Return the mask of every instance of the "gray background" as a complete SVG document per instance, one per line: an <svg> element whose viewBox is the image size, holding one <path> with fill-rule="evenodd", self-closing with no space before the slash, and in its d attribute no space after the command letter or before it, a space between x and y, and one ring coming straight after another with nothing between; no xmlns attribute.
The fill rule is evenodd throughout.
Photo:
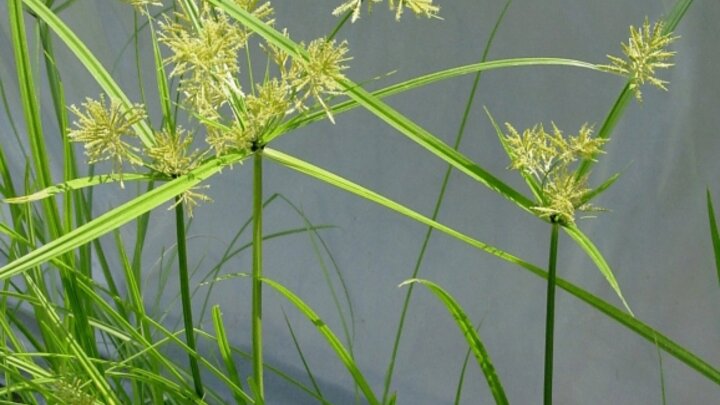
<svg viewBox="0 0 720 405"><path fill-rule="evenodd" d="M720 202L719 84L717 77L720 2L696 1L677 30L677 67L661 75L671 82L669 93L646 88L644 105L630 105L592 176L594 185L620 170L621 180L595 202L611 211L579 224L604 253L636 315L714 365L720 364L719 296L705 209L705 187L710 187ZM404 293L397 285L410 276L426 228L395 213L269 162L266 171L266 193L281 193L302 208L312 223L337 226L322 233L347 282L356 316L355 352L359 365L376 391L380 391ZM434 234L420 276L436 281L457 297L475 323L482 319L481 333L512 403L529 404L541 402L545 284L541 279L446 236ZM553 121L570 133L586 122L600 124L624 84L619 77L571 68L549 67L494 71L484 75L461 151L520 190L525 190L517 175L506 170L507 160L481 107L486 105L500 122L510 121L518 128ZM560 290L557 305L555 373L555 395L557 404L660 404L660 372L656 347ZM504 1L439 1L445 21L417 19L408 13L399 24L383 6L340 33L349 40L353 60L348 75L359 82L397 70L394 75L369 83L372 89L422 74L477 61ZM337 116L337 126L322 122L281 138L272 146L321 166L430 215L446 165L369 114L360 110ZM516 0L511 6L490 54L491 59L527 56L557 56L604 63L606 53L618 54L629 25L639 25L647 14L653 21L671 8L671 0L542 1ZM425 290L415 290L394 378L399 404L439 404L452 402L466 345L448 312ZM539 265L546 264L550 227L463 175L453 173L439 221ZM315 330L275 293L266 293L265 332L267 360L307 382L280 311L285 308L321 387L336 404L353 402L352 383L345 370ZM191 260L203 275L218 260L233 234L251 213L250 166L229 169L209 182L215 203L198 208L191 232ZM266 275L285 284L308 302L340 334L340 322L308 236L298 235L266 243ZM468 75L388 99L390 104L448 143L454 139L473 78ZM111 66L132 32L132 17L127 8L109 0L80 0L62 16L107 66ZM329 14L338 1L296 0L276 3L278 26L287 26L294 39L310 40L331 31L337 20ZM668 355L662 355L669 404L720 403L720 388ZM238 279L218 284L211 301L222 305L232 340L244 349L250 349L249 280ZM568 237L560 239L559 275L616 304L620 304L601 275ZM100 90L62 45L56 47L69 102L76 103ZM153 216L145 264L149 275L162 247L172 245L173 215L161 208ZM7 21L0 21L0 74L7 85L14 117L20 117ZM266 210L266 233L304 225L301 219L281 201ZM476 363L469 363L463 403L490 403L491 398ZM313 403L304 394L270 375L267 385L269 403ZM133 58L128 49L113 71L117 80L133 100L138 100ZM132 187L103 186L98 192L97 214L135 195ZM249 250L227 265L224 272L249 271ZM0 139L10 151L14 146L6 116L0 116ZM43 88L44 117L53 129L49 93ZM48 140L59 158L51 163L61 174L60 150L56 136ZM150 49L143 43L146 77L152 74ZM165 306L171 304L173 280L163 294ZM122 234L132 241L132 227L125 227ZM10 162L21 172L25 162ZM6 16L6 4L0 4L0 15ZM148 297L157 295L150 284Z"/></svg>

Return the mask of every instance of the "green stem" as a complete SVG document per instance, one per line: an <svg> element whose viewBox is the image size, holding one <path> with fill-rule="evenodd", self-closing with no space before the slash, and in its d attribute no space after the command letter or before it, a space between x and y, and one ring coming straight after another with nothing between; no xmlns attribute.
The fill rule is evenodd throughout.
<svg viewBox="0 0 720 405"><path fill-rule="evenodd" d="M198 362L196 357L197 353L192 315L191 295L189 285L189 274L188 270L184 212L184 206L180 199L180 196L176 196L176 227L177 247L179 266L179 275L183 316L187 346L195 353L189 353L189 360L196 393L200 399L204 397L204 387L202 383Z"/></svg>
<svg viewBox="0 0 720 405"><path fill-rule="evenodd" d="M558 242L559 223L552 221L552 228L549 259L547 287L546 325L545 348L544 390L544 405L551 405L552 403L553 354L554 326L555 303L556 269Z"/></svg>
<svg viewBox="0 0 720 405"><path fill-rule="evenodd" d="M252 307L252 339L253 361L253 373L257 397L257 403L264 404L263 364L262 343L262 241L263 236L262 229L262 211L263 207L262 194L262 155L259 150L254 156L253 195L253 262Z"/></svg>

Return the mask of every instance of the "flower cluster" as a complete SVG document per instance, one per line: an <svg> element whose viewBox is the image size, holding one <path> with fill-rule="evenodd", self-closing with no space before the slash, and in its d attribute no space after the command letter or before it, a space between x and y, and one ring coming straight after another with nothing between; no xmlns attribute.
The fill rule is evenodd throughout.
<svg viewBox="0 0 720 405"><path fill-rule="evenodd" d="M172 55L166 59L164 63L174 65L170 75L182 77L181 86L187 104L201 116L217 115L217 110L223 105L226 99L224 88L226 81L235 79L240 70L236 54L247 42L247 33L231 21L225 13L214 13L210 7L206 5L202 9L199 19L201 26L197 29L183 13L177 13L175 21L167 17L161 24L160 41L170 48Z"/></svg>
<svg viewBox="0 0 720 405"><path fill-rule="evenodd" d="M344 63L352 58L346 57L348 49L346 40L336 45L335 41L328 41L322 38L312 41L307 47L307 59L294 59L288 74L289 82L295 92L302 95L296 101L296 107L301 110L306 109L305 102L311 97L324 108L329 118L334 124L334 120L329 108L323 100L323 96L341 94L342 87L338 82L346 78L342 72L348 68Z"/></svg>
<svg viewBox="0 0 720 405"><path fill-rule="evenodd" d="M608 55L611 64L601 66L607 71L626 76L630 78L630 87L638 100L642 102L641 86L647 82L663 90L667 90L665 85L669 82L656 78L655 74L657 69L665 69L674 65L669 61L675 53L666 49L677 37L665 32L663 21L657 22L651 27L647 17L642 27L636 29L631 25L630 30L630 36L628 44L622 44L625 59L619 57Z"/></svg>
<svg viewBox="0 0 720 405"><path fill-rule="evenodd" d="M138 136L132 127L146 118L144 106L127 106L113 99L108 104L102 95L98 101L89 99L79 108L74 106L70 109L78 118L69 134L72 141L84 143L89 163L112 159L115 171L121 174L123 162L142 165L161 177L174 178L192 172L211 151L218 156L232 152L251 152L263 147L263 138L277 130L290 115L303 113L314 108L323 109L330 120L335 122L327 98L342 94L348 51L347 43L321 38L304 45L294 57L273 43L259 43L277 69L267 69L261 82L253 82L252 72L248 72L250 91L243 91L240 58L248 57L248 69L252 68L249 48L252 31L241 25L220 9L203 0L196 11L183 10L160 19L158 40L171 51L163 61L171 77L178 78L179 106L186 110L190 121L200 124L191 131L167 127L155 133L150 143L141 149L128 140ZM267 24L274 24L274 11L270 3L259 0L233 0L235 4ZM207 201L209 197L189 189L179 198L191 210L200 200ZM141 12L149 6L160 5L160 0L122 0ZM205 150L192 149L198 134L204 133ZM391 3L392 7L406 7L417 10L410 2ZM153 18L145 12L150 24L154 23Z"/></svg>
<svg viewBox="0 0 720 405"><path fill-rule="evenodd" d="M121 174L124 160L134 165L142 162L135 154L139 149L130 143L126 142L124 138L137 137L132 126L145 119L145 108L139 104L127 108L113 98L108 104L102 95L99 100L87 99L82 105L82 110L73 104L69 109L78 117L74 123L75 129L71 130L68 135L71 141L83 143L89 165L95 163L110 159L113 163L113 171Z"/></svg>
<svg viewBox="0 0 720 405"><path fill-rule="evenodd" d="M532 208L541 216L557 222L573 224L576 211L587 211L593 208L585 202L588 191L586 177L578 178L570 168L572 164L580 159L593 159L598 153L602 153L602 147L606 140L592 137L592 128L586 124L581 127L577 135L571 136L564 136L554 123L552 133L546 132L543 126L539 124L520 133L510 125L506 123L508 133L504 136L504 142L509 152L511 163L510 168L517 170L532 178L538 186L539 199L538 205Z"/></svg>
<svg viewBox="0 0 720 405"><path fill-rule="evenodd" d="M418 16L424 16L430 18L438 18L439 6L433 4L433 0L389 0L389 8L395 11L396 20L400 20L406 8L409 9ZM348 12L352 12L352 22L357 21L360 17L361 9L363 0L348 0L333 10L333 15L339 16ZM382 2L382 0L367 0L368 12L370 12L374 4Z"/></svg>

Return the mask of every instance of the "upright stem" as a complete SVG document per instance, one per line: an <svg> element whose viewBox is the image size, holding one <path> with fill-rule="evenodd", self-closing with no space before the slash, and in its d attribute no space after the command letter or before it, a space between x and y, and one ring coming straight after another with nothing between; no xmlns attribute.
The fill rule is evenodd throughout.
<svg viewBox="0 0 720 405"><path fill-rule="evenodd" d="M547 286L546 326L545 347L544 389L544 405L552 405L553 357L554 323L555 303L556 269L558 242L558 238L559 224L553 220L552 227L549 260Z"/></svg>
<svg viewBox="0 0 720 405"><path fill-rule="evenodd" d="M187 260L187 255L184 214L184 206L179 196L176 199L176 228L177 246L179 265L179 275L183 316L187 346L197 354L194 331L194 325L192 315L191 295L189 285L189 276ZM204 387L202 383L198 362L194 354L189 354L189 360L196 393L200 399L204 397Z"/></svg>
<svg viewBox="0 0 720 405"><path fill-rule="evenodd" d="M262 156L261 151L257 151L254 156L253 197L253 256L252 299L252 338L253 360L253 373L256 390L257 402L261 404L264 402L263 363L262 340L262 285L261 281L262 273L262 211L263 207L262 174Z"/></svg>

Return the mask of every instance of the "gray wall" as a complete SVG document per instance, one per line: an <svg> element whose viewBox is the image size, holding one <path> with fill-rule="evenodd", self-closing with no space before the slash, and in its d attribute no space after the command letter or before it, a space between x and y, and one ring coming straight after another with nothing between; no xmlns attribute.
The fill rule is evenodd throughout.
<svg viewBox="0 0 720 405"><path fill-rule="evenodd" d="M720 199L720 140L717 136L720 87L717 75L720 4L716 0L696 1L677 30L677 67L662 75L671 82L669 93L647 88L643 105L630 105L592 176L594 185L621 170L624 176L596 202L612 211L579 223L608 259L635 314L712 364L720 364L719 294L704 204L706 186ZM396 287L411 274L426 228L390 211L268 162L266 173L266 193L281 193L300 207L313 223L337 226L321 232L346 279L355 313L355 355L373 387L380 391L405 290ZM513 404L537 404L542 393L545 283L539 278L438 233L432 239L420 276L436 281L456 296L475 322L482 320L481 333ZM520 190L524 186L516 174L506 170L507 160L481 107L486 105L499 121L511 121L518 129L551 120L571 132L587 121L599 126L624 84L620 77L569 68L551 67L494 71L484 75L461 151ZM654 346L573 297L559 291L556 328L555 393L557 404L652 404L661 402L659 358ZM281 138L272 146L342 175L430 215L446 165L366 112L357 110L337 117L337 126L322 122ZM439 1L445 21L416 19L409 14L398 24L383 7L343 30L354 58L349 77L361 82L397 69L394 75L369 83L375 88L429 72L477 61L504 1ZM671 0L543 1L517 0L511 5L489 57L558 56L603 63L607 53L617 54L630 24L639 25L647 14L652 21L670 10ZM451 403L467 345L444 308L426 291L416 289L399 355L395 380L399 404ZM463 175L453 173L439 221L539 265L547 262L549 227ZM339 404L353 399L351 379L314 329L277 295L266 293L265 332L268 361L306 381L280 311L285 308L321 387ZM203 275L213 265L242 222L250 216L250 167L238 166L209 181L215 203L198 208L191 232L192 261ZM300 235L267 242L266 275L287 285L318 311L335 331L343 330L308 236ZM432 85L388 100L390 104L448 143L454 139L472 80L469 76ZM109 67L132 31L132 15L113 0L81 0L62 17ZM276 2L278 26L287 25L295 40L308 40L326 34L337 21L329 12L338 1L298 1ZM719 387L667 354L662 356L668 404L708 404L720 399ZM240 279L218 284L211 301L221 304L235 344L250 348L249 281ZM560 238L559 275L620 306L604 278L568 237ZM63 46L57 47L69 101L98 96L99 89ZM160 247L172 245L172 215L161 208L154 213L145 264L149 267L158 259ZM0 71L12 104L17 99L7 23L0 22ZM287 204L277 201L266 212L266 233L304 225ZM489 403L491 399L479 369L469 364L463 403ZM267 395L271 403L312 403L287 384L270 376ZM137 100L133 57L128 49L113 72L124 89ZM132 196L135 192L105 185L98 193L98 214ZM249 271L249 250L225 267L226 272ZM12 142L5 115L0 120L2 144ZM149 49L143 44L147 77L152 74ZM44 91L45 117L51 126L49 96ZM171 303L172 282L163 299ZM131 241L132 227L125 227L122 232ZM20 118L17 103L10 108ZM11 162L20 170L25 162Z"/></svg>

